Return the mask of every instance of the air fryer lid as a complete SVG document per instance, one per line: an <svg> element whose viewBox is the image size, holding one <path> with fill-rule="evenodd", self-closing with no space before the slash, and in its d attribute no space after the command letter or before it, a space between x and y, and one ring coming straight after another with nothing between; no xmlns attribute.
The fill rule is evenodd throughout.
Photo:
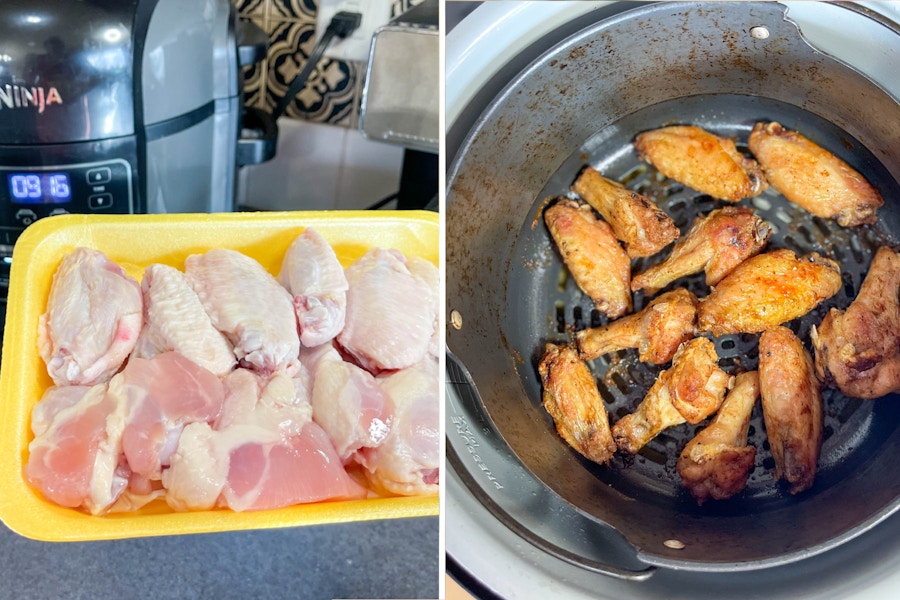
<svg viewBox="0 0 900 600"><path fill-rule="evenodd" d="M28 0L5 0L0 7L0 81L0 144L66 143L134 134L132 32L138 2L56 0L52 2L36 2Z"/></svg>
<svg viewBox="0 0 900 600"><path fill-rule="evenodd" d="M751 440L761 452L748 492L728 501L708 503L701 508L676 484L673 459L696 430L684 426L629 463L619 458L609 468L592 464L565 446L541 404L536 364L545 341L566 339L557 322L584 327L597 318L569 284L559 288L560 263L539 220L541 202L548 196L564 194L582 164L589 163L656 198L685 228L694 215L716 205L709 199L673 185L638 163L629 143L639 130L688 121L743 140L756 120L778 120L817 139L868 177L886 198L878 226L845 232L827 221L809 218L771 192L752 205L779 230L771 245L830 254L842 260L846 287L829 305L846 306L855 294L877 244L895 239L900 227L898 208L900 113L897 101L851 68L807 45L781 5L770 3L660 3L629 10L566 39L527 68L498 97L473 128L452 167L448 187L447 246L447 310L461 327L448 326L448 349L466 365L486 416L527 469L578 510L617 529L647 563L702 570L748 569L785 563L815 554L861 533L896 510L900 496L900 411L896 397L865 403L827 392L828 428L819 477L812 490L793 498L772 482L761 424ZM625 355L614 366L597 360L593 365L612 412L612 421L633 408L656 374ZM754 369L755 338L719 339L719 354ZM825 308L792 326L802 334L824 313Z"/></svg>

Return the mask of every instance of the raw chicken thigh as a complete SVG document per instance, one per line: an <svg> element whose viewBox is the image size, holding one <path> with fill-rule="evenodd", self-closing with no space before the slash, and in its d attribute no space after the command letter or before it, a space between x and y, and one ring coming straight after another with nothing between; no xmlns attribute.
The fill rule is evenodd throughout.
<svg viewBox="0 0 900 600"><path fill-rule="evenodd" d="M297 315L301 343L305 346L316 346L332 340L343 328L345 319L347 290L349 286L343 269L332 247L313 228L308 228L292 242L284 257L278 279L293 297L293 305Z"/></svg>
<svg viewBox="0 0 900 600"><path fill-rule="evenodd" d="M120 468L121 440L122 430L107 426L108 418L116 408L116 402L107 394L105 383L92 386L66 386L49 388L32 412L32 429L36 437L29 445L29 455L24 477L46 498L62 506L83 508L95 515L105 512L127 487L129 470Z"/></svg>
<svg viewBox="0 0 900 600"><path fill-rule="evenodd" d="M391 428L390 416L392 409L388 395L380 387L371 373L342 359L338 351L333 349L319 359L315 372L312 397L313 418L330 436L341 459L346 462L358 449L379 446L385 439Z"/></svg>
<svg viewBox="0 0 900 600"><path fill-rule="evenodd" d="M404 368L413 365L424 357L430 345L435 326L431 285L410 273L406 259L399 251L376 248L369 251L345 271L350 284L345 327L337 339L342 348L362 366L371 372Z"/></svg>
<svg viewBox="0 0 900 600"><path fill-rule="evenodd" d="M39 351L51 377L56 385L90 385L105 382L118 370L135 345L142 326L142 302L140 285L101 252L82 247L76 249L64 258L54 275L46 311L40 318L38 330Z"/></svg>
<svg viewBox="0 0 900 600"><path fill-rule="evenodd" d="M367 477L376 485L398 495L438 494L440 469L439 392L438 362L429 356L422 361L408 368L378 378L382 388L389 396L393 409L391 429L383 443L375 448L362 448L356 458L367 470Z"/></svg>
<svg viewBox="0 0 900 600"><path fill-rule="evenodd" d="M172 267L161 264L152 264L145 270L142 283L144 303L145 324L133 353L135 357L150 358L164 352L175 351L217 375L221 376L231 371L236 362L232 346L225 336L214 327L195 293L188 284L182 272Z"/></svg>
<svg viewBox="0 0 900 600"><path fill-rule="evenodd" d="M148 480L160 480L162 468L168 464L183 429L188 424L198 422L212 422L219 414L222 408L224 393L221 381L212 373L174 352L168 352L149 359L132 358L126 367L109 383L109 394L119 405L118 413L125 422L122 444L124 454L132 471L137 475Z"/></svg>
<svg viewBox="0 0 900 600"><path fill-rule="evenodd" d="M214 428L205 423L195 423L185 428L168 470L163 473L167 501L175 510L194 510L225 506L237 511L271 509L300 503L332 499L362 498L368 493L347 474L326 433L310 419L311 408L302 399L295 397L293 383L282 373L276 373L269 380L241 368L226 378L227 395L222 414Z"/></svg>
<svg viewBox="0 0 900 600"><path fill-rule="evenodd" d="M291 295L257 261L237 251L226 249L212 249L205 253L189 256L185 262L186 276L216 328L227 336L234 345L234 352L241 364L267 374L283 368L290 376L298 371L300 342Z"/></svg>

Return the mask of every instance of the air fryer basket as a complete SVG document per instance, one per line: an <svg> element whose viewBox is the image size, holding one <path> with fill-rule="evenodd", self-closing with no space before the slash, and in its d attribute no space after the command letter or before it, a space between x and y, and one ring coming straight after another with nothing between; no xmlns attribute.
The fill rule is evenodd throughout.
<svg viewBox="0 0 900 600"><path fill-rule="evenodd" d="M578 510L617 529L647 563L703 570L755 568L798 560L851 538L896 510L900 496L900 404L895 396L870 402L851 399L825 389L826 431L816 484L811 490L794 498L772 479L773 465L758 405L752 419L750 441L759 451L746 491L731 499L698 505L680 485L674 466L681 449L700 427L686 424L663 432L635 457L618 456L606 467L592 463L565 446L540 403L540 380L535 368L545 342L569 340L572 331L605 322L566 274L539 216L547 198L563 195L585 163L656 200L684 232L695 217L723 204L669 180L639 161L630 144L637 132L669 124L690 122L744 143L755 121L776 120L819 142L863 173L887 200L875 226L847 229L806 213L771 190L744 204L751 206L776 229L768 245L828 255L840 261L845 287L807 316L789 324L804 340L830 307L846 307L855 296L877 245L898 245L898 102L850 68L808 46L779 5L764 3L666 4L635 8L564 41L529 67L503 93L477 123L452 168L448 189L447 242L447 309L462 317L448 327L448 348L467 368L490 422L529 471ZM662 367L641 364L632 350L590 361L612 422L634 410ZM756 368L757 335L716 338L721 367L728 370ZM708 293L702 274L674 282L702 296ZM769 38L760 41L748 32L759 25L768 28ZM666 251L646 262L634 261L635 272L666 255ZM636 293L635 311L649 300Z"/></svg>

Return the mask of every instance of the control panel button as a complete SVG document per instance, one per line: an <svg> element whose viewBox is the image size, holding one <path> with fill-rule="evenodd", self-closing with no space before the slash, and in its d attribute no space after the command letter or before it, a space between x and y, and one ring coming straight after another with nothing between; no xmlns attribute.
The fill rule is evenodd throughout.
<svg viewBox="0 0 900 600"><path fill-rule="evenodd" d="M38 218L36 213L29 209L19 209L15 214L15 219L20 223L25 226L27 226L34 222Z"/></svg>
<svg viewBox="0 0 900 600"><path fill-rule="evenodd" d="M87 182L92 185L97 185L107 183L111 180L111 169L108 167L98 167L87 170L86 175Z"/></svg>
<svg viewBox="0 0 900 600"><path fill-rule="evenodd" d="M70 214L68 213L70 212L65 209L61 208L57 208L52 210L49 214L49 216L53 216L65 214Z"/></svg>
<svg viewBox="0 0 900 600"><path fill-rule="evenodd" d="M109 193L103 193L99 194L95 194L88 197L88 207L92 210L98 210L110 208L113 204L113 196Z"/></svg>

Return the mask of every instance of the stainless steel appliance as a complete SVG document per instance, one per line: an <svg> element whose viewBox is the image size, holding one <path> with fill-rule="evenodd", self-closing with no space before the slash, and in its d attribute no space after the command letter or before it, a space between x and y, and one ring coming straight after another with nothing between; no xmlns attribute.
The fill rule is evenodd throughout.
<svg viewBox="0 0 900 600"><path fill-rule="evenodd" d="M521 268L542 271L541 259L527 252L531 206L566 178L566 164L593 158L617 136L631 114L651 107L666 112L665 100L678 99L678 108L696 119L705 114L685 98L711 91L701 82L706 76L721 83L733 77L751 85L731 91L772 99L801 94L794 107L828 117L860 132L849 115L863 105L855 87L843 87L847 97L825 107L814 96L836 82L820 71L821 81L811 87L774 58L765 65L774 75L747 62L717 74L715 50L697 52L693 64L674 53L655 55L671 39L685 45L731 43L737 58L752 25L769 24L774 51L789 55L790 38L782 27L793 22L815 51L849 64L866 75L886 105L880 123L893 127L898 90L889 73L898 53L898 26L868 8L896 11L896 6L880 7L787 3L787 18L765 19L774 6L747 5L747 28L731 29L729 18L705 28L689 27L694 10L683 7L683 28L654 27L654 14L670 9L626 3L555 3L541 6L518 4L479 7L448 34L447 45L448 162L455 159L448 178L448 346L476 373L475 382L448 360L447 415L449 477L446 510L448 563L456 576L485 596L658 597L707 593L712 597L742 597L782 590L794 597L846 596L849 590L875 587L886 578L886 565L897 563L896 551L872 562L892 525L896 529L896 502L867 516L855 529L824 544L793 544L809 523L781 530L784 542L781 554L754 561L700 560L639 542L637 552L624 550L619 534L596 518L596 508L565 486L587 483L566 457L543 445L544 423L531 414L515 417L517 407L527 413L532 390L529 351L521 352L517 330L530 328L542 298L523 292ZM626 482L620 496L632 496L633 516L645 508L649 523L632 519L631 540L655 525L660 535L700 516L671 513L672 523L652 521L654 509L671 505L667 494L636 495ZM889 137L870 147L887 166L883 184L896 188L895 138ZM648 55L682 78L661 92L673 80L641 69ZM717 523L693 539L727 544L730 534ZM704 119L718 121L743 100L725 105L709 101ZM506 349L509 365L498 363L492 351L470 353L472 340L481 348L497 343ZM619 65L634 77L623 86L628 73L603 71L614 59L598 58L598 53L619 54ZM519 384L495 387L497 380L521 381L523 394L493 393ZM609 32L635 24L643 30L633 37L617 38ZM581 488L592 492L617 483L601 476L595 489L589 483ZM828 520L813 497L808 515ZM884 211L888 223L896 226L896 205ZM606 85L620 84L618 96L609 94ZM485 249L506 239L506 250ZM780 90L792 80L795 88L785 96ZM751 521L745 531L749 539L757 534ZM609 129L590 128L608 118ZM712 16L716 9L703 7L696 10ZM495 341L494 324L505 333Z"/></svg>
<svg viewBox="0 0 900 600"><path fill-rule="evenodd" d="M255 27L237 20L229 0L8 0L0 4L0 286L6 286L12 247L23 229L37 219L65 212L90 213L200 212L233 210L236 169L241 164L266 160L274 151L275 127L256 114L243 113L241 66L264 58L267 38Z"/></svg>

